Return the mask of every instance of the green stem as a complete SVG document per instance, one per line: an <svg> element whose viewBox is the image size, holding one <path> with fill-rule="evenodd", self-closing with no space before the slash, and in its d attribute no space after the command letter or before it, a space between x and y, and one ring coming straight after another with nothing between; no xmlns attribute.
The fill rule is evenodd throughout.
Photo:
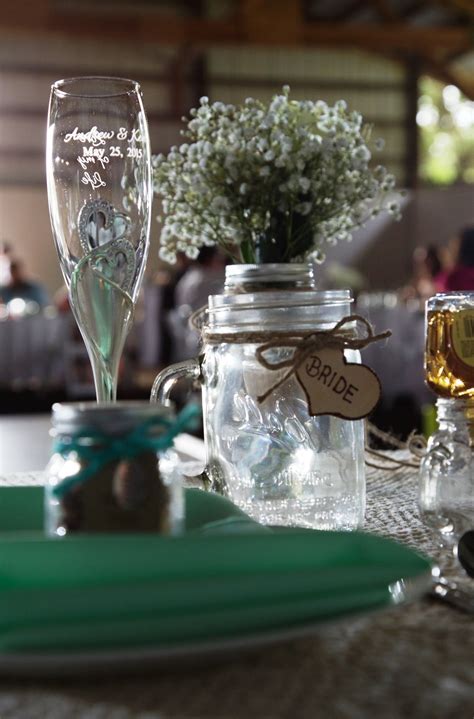
<svg viewBox="0 0 474 719"><path fill-rule="evenodd" d="M293 224L293 214L294 210L292 205L289 212L289 220L287 228L287 247L286 254L284 259L287 260L287 256L290 260L292 256L293 236L292 238Z"/></svg>
<svg viewBox="0 0 474 719"><path fill-rule="evenodd" d="M247 241L242 242L240 246L241 253L243 261L247 264L255 264L255 257L253 249L249 240L245 240Z"/></svg>

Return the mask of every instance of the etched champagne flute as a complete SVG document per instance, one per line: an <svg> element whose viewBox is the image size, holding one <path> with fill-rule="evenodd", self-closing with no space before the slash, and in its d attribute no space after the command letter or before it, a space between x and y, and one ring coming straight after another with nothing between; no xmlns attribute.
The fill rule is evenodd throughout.
<svg viewBox="0 0 474 719"><path fill-rule="evenodd" d="M83 337L92 364L97 400L101 402L115 401L119 363L126 337L133 320L133 312L142 280L148 252L152 196L151 156L147 123L138 83L126 79L106 77L80 77L54 82L51 91L48 119L46 159L48 196L51 225L62 271L68 289L71 308Z"/></svg>

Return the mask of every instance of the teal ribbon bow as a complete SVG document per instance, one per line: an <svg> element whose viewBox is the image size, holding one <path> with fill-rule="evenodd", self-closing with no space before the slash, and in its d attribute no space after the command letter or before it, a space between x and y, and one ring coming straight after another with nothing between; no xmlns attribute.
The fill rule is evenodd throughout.
<svg viewBox="0 0 474 719"><path fill-rule="evenodd" d="M172 445L174 437L183 431L195 427L197 418L200 414L200 407L195 404L190 404L182 410L174 420L159 416L154 417L141 424L125 436L113 437L95 430L84 430L74 435L69 441L56 440L53 446L53 452L64 456L76 451L80 458L86 460L87 464L82 470L68 477L52 488L52 495L59 499L76 486L82 483L109 463L119 459L131 459L147 451L155 452L165 450ZM163 427L163 432L156 436L150 435L149 431L158 427ZM94 444L90 445L91 440Z"/></svg>

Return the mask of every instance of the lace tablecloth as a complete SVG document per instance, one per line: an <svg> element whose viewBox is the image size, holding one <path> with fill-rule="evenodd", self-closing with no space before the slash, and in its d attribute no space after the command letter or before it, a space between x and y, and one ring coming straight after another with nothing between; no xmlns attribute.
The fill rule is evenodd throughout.
<svg viewBox="0 0 474 719"><path fill-rule="evenodd" d="M407 606L321 628L316 635L207 663L157 668L143 676L97 677L93 675L80 679L4 681L0 686L0 719L222 719L474 719L474 618L427 597ZM404 469L398 472L370 469L368 473L367 530L399 540L442 562L440 551L418 517L416 505L416 476L414 470ZM37 474L0 478L3 483L38 482Z"/></svg>

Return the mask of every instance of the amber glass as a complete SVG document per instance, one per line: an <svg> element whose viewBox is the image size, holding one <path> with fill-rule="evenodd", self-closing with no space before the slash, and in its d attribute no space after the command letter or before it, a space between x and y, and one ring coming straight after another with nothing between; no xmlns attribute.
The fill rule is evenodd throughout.
<svg viewBox="0 0 474 719"><path fill-rule="evenodd" d="M474 293L460 293L438 294L427 301L426 330L426 343L425 366L427 384L438 396L449 398L474 398Z"/></svg>

